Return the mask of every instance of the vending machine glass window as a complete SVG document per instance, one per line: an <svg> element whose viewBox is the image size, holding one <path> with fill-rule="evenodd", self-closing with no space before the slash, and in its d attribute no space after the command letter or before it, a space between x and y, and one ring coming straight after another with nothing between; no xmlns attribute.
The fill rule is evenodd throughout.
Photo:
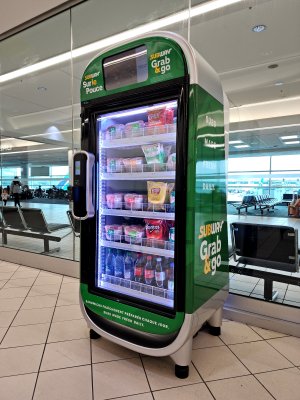
<svg viewBox="0 0 300 400"><path fill-rule="evenodd" d="M98 160L97 165L99 178L97 182L97 232L98 236L97 253L96 288L113 297L124 298L135 302L147 303L171 310L174 310L174 269L178 267L174 263L175 225L175 188L177 113L177 100L176 100L97 115L98 149Z"/></svg>

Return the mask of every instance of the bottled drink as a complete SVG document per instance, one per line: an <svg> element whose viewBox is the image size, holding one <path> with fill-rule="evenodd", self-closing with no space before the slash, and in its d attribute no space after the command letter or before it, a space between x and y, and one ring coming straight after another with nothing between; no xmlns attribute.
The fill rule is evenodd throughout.
<svg viewBox="0 0 300 400"><path fill-rule="evenodd" d="M117 255L115 259L115 276L121 278L125 277L124 276L124 257L121 250L117 250Z"/></svg>
<svg viewBox="0 0 300 400"><path fill-rule="evenodd" d="M115 274L116 259L114 254L113 253L112 249L109 248L108 251L106 259L105 267L105 271L106 275L109 275L114 276Z"/></svg>
<svg viewBox="0 0 300 400"><path fill-rule="evenodd" d="M136 261L134 267L134 280L137 282L143 283L144 277L144 264L143 257L141 253L138 253Z"/></svg>
<svg viewBox="0 0 300 400"><path fill-rule="evenodd" d="M166 257L165 257L163 261L163 270L165 274L164 288L167 288L168 286L168 281L170 266L170 258Z"/></svg>
<svg viewBox="0 0 300 400"><path fill-rule="evenodd" d="M165 273L162 266L161 258L159 256L156 260L155 274L155 278L156 284L158 287L163 287L163 286L165 279Z"/></svg>
<svg viewBox="0 0 300 400"><path fill-rule="evenodd" d="M133 280L133 260L132 256L130 252L128 252L125 257L124 262L124 278L129 280Z"/></svg>
<svg viewBox="0 0 300 400"><path fill-rule="evenodd" d="M155 272L154 268L152 264L152 256L147 256L147 262L146 262L144 274L145 278L145 283L149 285L153 285L154 282Z"/></svg>
<svg viewBox="0 0 300 400"><path fill-rule="evenodd" d="M170 265L168 281L168 290L172 292L174 292L174 262L171 262ZM169 298L173 298L174 294L173 293L171 294L170 292L169 297Z"/></svg>

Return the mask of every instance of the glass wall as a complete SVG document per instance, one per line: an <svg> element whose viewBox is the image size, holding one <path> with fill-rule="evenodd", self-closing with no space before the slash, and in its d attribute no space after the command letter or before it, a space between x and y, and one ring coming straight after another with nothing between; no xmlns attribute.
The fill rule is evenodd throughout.
<svg viewBox="0 0 300 400"><path fill-rule="evenodd" d="M239 1L221 8L213 9L214 1L188 0L136 0L100 2L96 0L88 0L67 11L48 19L5 40L0 43L0 124L1 188L9 190L7 206L15 206L10 184L15 178L21 182L20 201L22 208L37 208L43 211L47 223L63 223L68 227L61 231L60 251L51 254L60 257L79 260L79 238L73 234L67 212L70 208L70 161L73 151L80 148L80 108L79 89L82 72L91 59L105 47L153 30L168 30L184 36L216 71L221 80L230 105L228 181L228 228L237 221L258 224L299 227L298 209L290 208L291 195L298 195L300 188L300 70L299 47L300 27L299 23L300 3L296 0L255 0ZM264 299L264 278L233 272L230 286L232 293ZM300 293L297 287L297 272L289 273L293 278L290 282L283 279L284 273L280 269L274 272L274 288L279 290L275 301L300 306ZM8 234L5 246L41 253L45 251L42 240ZM248 195L256 202L245 207L241 204ZM289 29L282 31L282 20L289 21ZM270 203L262 204L263 199ZM249 267L251 273L255 268Z"/></svg>

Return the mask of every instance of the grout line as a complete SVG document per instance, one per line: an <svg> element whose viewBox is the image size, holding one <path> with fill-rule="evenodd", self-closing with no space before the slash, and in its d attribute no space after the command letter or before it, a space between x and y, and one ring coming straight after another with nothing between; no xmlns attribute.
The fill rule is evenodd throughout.
<svg viewBox="0 0 300 400"><path fill-rule="evenodd" d="M192 364L199 376L202 381L202 382L206 387L209 392L213 398L215 400L216 400L216 399L211 390L208 386L206 382L203 378L200 372L197 368L193 361L191 359L191 366Z"/></svg>
<svg viewBox="0 0 300 400"><path fill-rule="evenodd" d="M148 377L145 366L144 365L143 358L141 354L139 352L138 354L139 358L141 362L144 372L148 385L149 389L153 399L154 399L153 391L152 390Z"/></svg>
<svg viewBox="0 0 300 400"><path fill-rule="evenodd" d="M272 339L269 339L265 341L275 350L283 357L288 361L295 367L297 367L296 365L283 354L270 343L269 342L268 340L272 340ZM276 340L276 338L273 339L274 340Z"/></svg>

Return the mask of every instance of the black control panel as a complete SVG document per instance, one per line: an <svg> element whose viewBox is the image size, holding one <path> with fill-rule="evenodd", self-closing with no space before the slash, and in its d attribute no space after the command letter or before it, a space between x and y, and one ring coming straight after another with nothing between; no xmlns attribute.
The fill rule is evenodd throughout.
<svg viewBox="0 0 300 400"><path fill-rule="evenodd" d="M84 153L77 153L74 155L73 162L74 179L73 188L73 210L74 216L79 218L83 218L87 216L87 202L86 197L87 175L87 155Z"/></svg>

